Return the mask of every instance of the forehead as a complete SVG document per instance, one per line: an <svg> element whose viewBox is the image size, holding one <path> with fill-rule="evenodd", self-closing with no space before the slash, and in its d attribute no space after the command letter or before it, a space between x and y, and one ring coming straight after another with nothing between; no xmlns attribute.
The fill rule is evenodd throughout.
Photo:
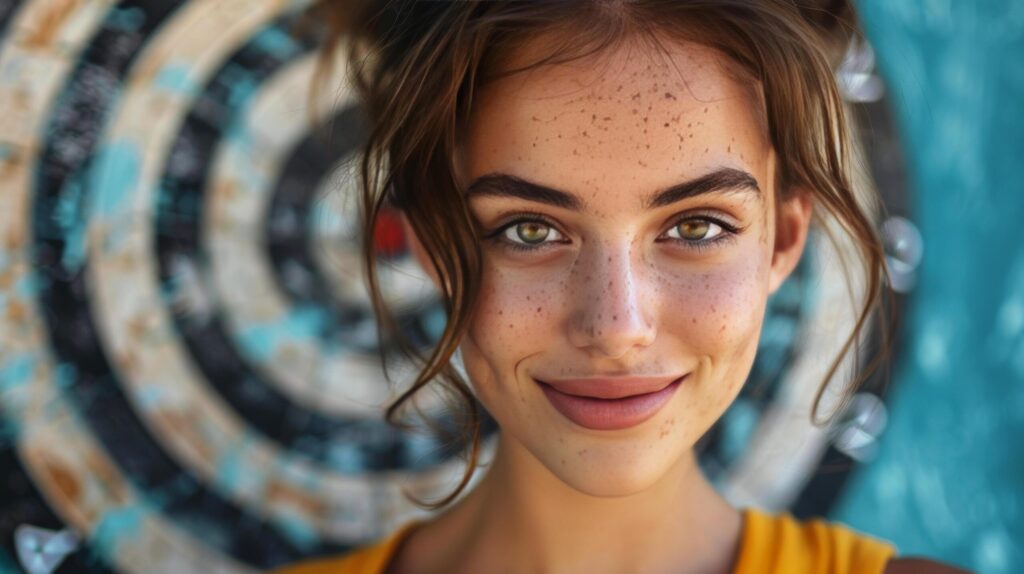
<svg viewBox="0 0 1024 574"><path fill-rule="evenodd" d="M768 155L768 145L756 86L744 79L721 53L699 44L683 42L664 43L665 53L639 42L624 42L613 49L564 64L543 66L489 83L481 90L471 112L459 149L458 170L465 183L490 172L508 173L579 195L587 201L626 201L722 167L740 168L752 173L766 191L771 183L763 181ZM507 63L514 67L536 57L528 45Z"/></svg>

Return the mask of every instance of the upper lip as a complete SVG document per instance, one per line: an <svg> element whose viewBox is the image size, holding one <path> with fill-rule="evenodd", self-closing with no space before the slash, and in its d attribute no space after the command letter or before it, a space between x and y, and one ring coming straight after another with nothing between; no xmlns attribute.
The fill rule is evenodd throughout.
<svg viewBox="0 0 1024 574"><path fill-rule="evenodd" d="M552 380L543 380L537 379L540 383L548 385L563 393L576 396L607 399L616 399L655 392L663 389L686 375L671 375L669 376L631 376L599 377Z"/></svg>

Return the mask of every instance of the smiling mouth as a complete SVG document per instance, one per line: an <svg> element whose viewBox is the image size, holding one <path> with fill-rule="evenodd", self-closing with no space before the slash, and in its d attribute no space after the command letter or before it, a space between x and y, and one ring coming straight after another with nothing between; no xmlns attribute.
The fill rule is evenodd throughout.
<svg viewBox="0 0 1024 574"><path fill-rule="evenodd" d="M600 399L621 399L658 392L688 375L659 376L601 377L569 379L546 381L535 379L537 383L543 386L548 386L561 393L578 397Z"/></svg>
<svg viewBox="0 0 1024 574"><path fill-rule="evenodd" d="M535 379L554 408L566 418L580 426L594 430L618 430L633 427L651 418L665 406L688 375L684 375L673 380L665 378L643 379L591 379L587 388L576 380L569 384L565 381L557 381L558 387ZM588 392L592 395L569 394L566 389ZM592 396L597 393L614 396L609 398ZM645 391L640 393L629 393L639 389Z"/></svg>

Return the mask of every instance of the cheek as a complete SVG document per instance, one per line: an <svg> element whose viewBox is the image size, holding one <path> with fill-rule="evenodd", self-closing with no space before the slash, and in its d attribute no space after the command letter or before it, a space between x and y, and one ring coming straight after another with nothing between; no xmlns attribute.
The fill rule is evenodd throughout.
<svg viewBox="0 0 1024 574"><path fill-rule="evenodd" d="M542 271L521 269L505 270L485 263L482 277L480 294L468 334L488 360L505 372L511 365L545 346L544 336L549 339L557 334L556 326L562 301L561 295L564 279Z"/></svg>
<svg viewBox="0 0 1024 574"><path fill-rule="evenodd" d="M523 417L513 414L530 404L528 385L520 384L521 368L529 358L554 347L559 332L557 327L561 288L565 279L549 276L536 270L498 268L485 262L478 301L465 338L461 346L463 361L470 381L479 399L502 428L513 429Z"/></svg>
<svg viewBox="0 0 1024 574"><path fill-rule="evenodd" d="M676 276L663 274L663 293L662 326L663 334L682 341L698 355L721 359L730 352L743 353L753 338L754 342L759 334L768 293L767 280L768 259L759 251L752 250L747 254L739 255L728 262L716 265L700 272Z"/></svg>

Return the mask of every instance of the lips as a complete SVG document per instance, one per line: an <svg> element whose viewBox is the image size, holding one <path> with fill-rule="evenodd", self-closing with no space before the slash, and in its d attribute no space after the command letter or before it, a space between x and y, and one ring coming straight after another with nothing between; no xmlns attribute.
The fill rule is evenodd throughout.
<svg viewBox="0 0 1024 574"><path fill-rule="evenodd" d="M606 399L618 399L660 391L682 377L678 375L663 377L626 377L571 379L552 381L538 381L539 383L547 385L564 394L583 397Z"/></svg>
<svg viewBox="0 0 1024 574"><path fill-rule="evenodd" d="M547 399L560 414L577 425L594 430L620 430L638 425L651 418L667 404L677 389L687 377L685 375L674 379L667 377L647 378L579 379L549 383L537 381Z"/></svg>

